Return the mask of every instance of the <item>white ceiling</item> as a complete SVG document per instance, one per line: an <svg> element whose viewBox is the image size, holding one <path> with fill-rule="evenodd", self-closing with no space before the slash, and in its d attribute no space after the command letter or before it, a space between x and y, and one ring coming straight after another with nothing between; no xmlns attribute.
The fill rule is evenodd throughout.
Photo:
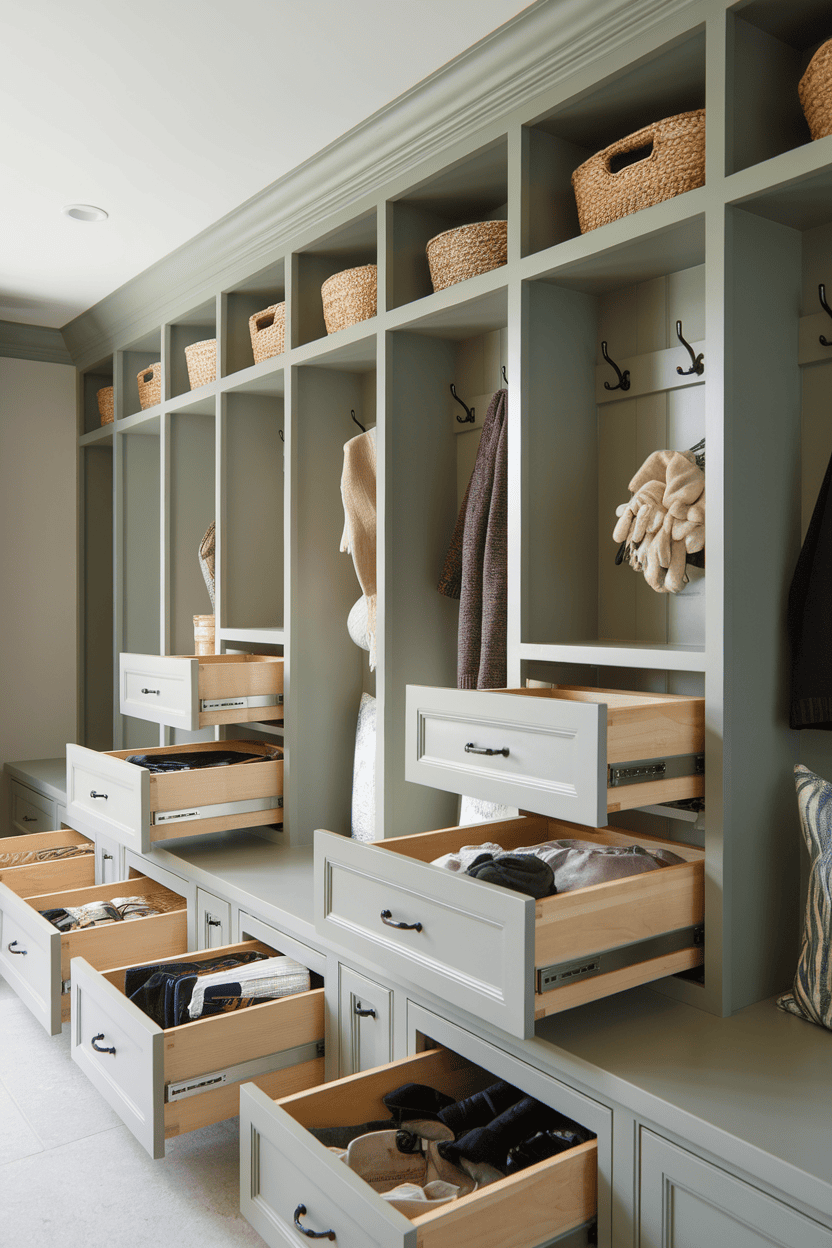
<svg viewBox="0 0 832 1248"><path fill-rule="evenodd" d="M0 163L0 319L57 328L312 155L528 6L520 0L68 0L0 0L3 64L0 79L0 114L3 139ZM77 223L60 213L65 203L87 202L107 209L110 218L102 224Z"/></svg>

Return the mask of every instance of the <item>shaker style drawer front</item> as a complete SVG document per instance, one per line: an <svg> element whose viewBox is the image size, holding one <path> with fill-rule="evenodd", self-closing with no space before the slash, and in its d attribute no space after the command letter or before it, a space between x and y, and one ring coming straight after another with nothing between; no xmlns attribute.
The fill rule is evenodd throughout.
<svg viewBox="0 0 832 1248"><path fill-rule="evenodd" d="M164 656L122 653L120 657L120 709L122 714L190 731L218 724L252 722L283 719L283 659L267 656L250 655Z"/></svg>
<svg viewBox="0 0 832 1248"><path fill-rule="evenodd" d="M11 815L12 826L21 834L30 834L46 832L57 827L56 804L46 797L12 779L10 783Z"/></svg>
<svg viewBox="0 0 832 1248"><path fill-rule="evenodd" d="M609 828L597 830L530 816L366 844L320 830L315 833L315 914L318 933L452 1005L524 1039L533 1036L535 1020L628 988L697 966L703 961L704 853L698 849ZM433 860L485 839L511 851L557 839L578 839L608 846L639 844L648 849L665 846L685 860L678 864L536 900L526 895L433 865Z"/></svg>
<svg viewBox="0 0 832 1248"><path fill-rule="evenodd" d="M0 839L0 883L7 885L17 896L24 897L70 887L81 887L95 883L94 847L90 839L69 828L35 834ZM38 861L14 863L19 856L58 852L62 850L84 849L88 851L70 858L59 856Z"/></svg>
<svg viewBox="0 0 832 1248"><path fill-rule="evenodd" d="M20 897L8 885L0 884L0 970L34 1015L50 1034L60 1034L62 1022L68 1021L70 1008L69 980L71 959L80 954L97 967L111 966L132 957L139 959L181 952L187 947L187 916L185 900L152 880L139 876L107 885L71 886L78 859L65 860L65 886L59 890ZM40 911L133 895L145 897L151 905L157 897L161 913L125 921L91 926L62 933Z"/></svg>
<svg viewBox="0 0 832 1248"><path fill-rule="evenodd" d="M110 837L136 853L148 853L155 842L225 830L282 823L283 761L269 757L273 748L251 740L196 743L187 747L190 752L218 749L263 755L263 761L158 774L125 760L133 754L160 756L181 752L182 746L151 747L146 749L99 753L77 745L67 744L67 785L70 819L79 826L94 833Z"/></svg>
<svg viewBox="0 0 832 1248"><path fill-rule="evenodd" d="M407 1218L310 1134L308 1128L328 1127L389 1118L382 1096L409 1082L427 1085L460 1099L495 1082L492 1074L443 1048L425 1052L276 1102L259 1089L245 1084L240 1095L241 1211L272 1248L298 1242L298 1234L328 1235L341 1248L443 1248L456 1243L486 1248L531 1248L587 1223L597 1210L597 1143L594 1139L419 1216Z"/></svg>
<svg viewBox="0 0 832 1248"><path fill-rule="evenodd" d="M148 1152L156 1159L165 1155L165 1140L238 1114L240 1081L251 1080L274 1095L285 1095L323 1082L324 990L313 986L309 991L164 1029L127 998L124 989L126 965L100 972L79 957L72 966L72 1057ZM254 940L226 947L218 952L257 950L273 956L277 951ZM218 950L184 953L188 961L215 956Z"/></svg>
<svg viewBox="0 0 832 1248"><path fill-rule="evenodd" d="M702 754L704 747L704 699L576 688L482 691L407 686L406 778L410 781L591 826L602 827L611 812L652 803L699 796L704 792Z"/></svg>

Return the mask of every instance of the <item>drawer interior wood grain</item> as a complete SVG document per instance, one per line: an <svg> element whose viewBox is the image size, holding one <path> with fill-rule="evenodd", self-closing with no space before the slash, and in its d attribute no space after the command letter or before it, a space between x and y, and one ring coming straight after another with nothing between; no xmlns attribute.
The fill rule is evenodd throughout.
<svg viewBox="0 0 832 1248"><path fill-rule="evenodd" d="M67 847L89 847L89 852L72 858L54 859L11 866L0 865L0 881L21 897L93 884L95 879L94 845L88 838L71 829L59 830L0 839L0 854L36 851Z"/></svg>

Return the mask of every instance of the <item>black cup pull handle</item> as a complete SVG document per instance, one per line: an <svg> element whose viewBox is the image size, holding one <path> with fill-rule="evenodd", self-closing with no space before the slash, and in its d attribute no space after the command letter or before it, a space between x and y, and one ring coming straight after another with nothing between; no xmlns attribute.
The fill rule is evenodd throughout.
<svg viewBox="0 0 832 1248"><path fill-rule="evenodd" d="M380 915L382 922L389 926L402 930L413 930L420 932L423 926L420 921L414 924L410 924L393 920L391 911L387 909L381 912Z"/></svg>
<svg viewBox="0 0 832 1248"><path fill-rule="evenodd" d="M147 695L153 694L154 695L160 695L160 690L147 688L142 688L141 691L142 694Z"/></svg>
<svg viewBox="0 0 832 1248"><path fill-rule="evenodd" d="M22 816L22 821L27 822L33 822L37 821L37 817L29 816Z"/></svg>
<svg viewBox="0 0 832 1248"><path fill-rule="evenodd" d="M26 955L28 951L24 949L20 948L16 948L13 946L17 945L17 941L15 940L7 944L8 951L13 954L18 955Z"/></svg>
<svg viewBox="0 0 832 1248"><path fill-rule="evenodd" d="M108 794L98 793L93 790L90 793L90 797L94 799L102 799L106 800L108 798Z"/></svg>
<svg viewBox="0 0 832 1248"><path fill-rule="evenodd" d="M356 1001L354 1007L354 1012L357 1016L364 1017L376 1017L376 1012L374 1008L365 1009L361 1007L360 1001Z"/></svg>
<svg viewBox="0 0 832 1248"><path fill-rule="evenodd" d="M294 1224L297 1230L305 1236L311 1238L335 1240L336 1236L335 1232L331 1229L326 1231L316 1232L302 1226L299 1220L301 1216L305 1216L307 1211L305 1205L299 1204L294 1213Z"/></svg>
<svg viewBox="0 0 832 1248"><path fill-rule="evenodd" d="M488 756L500 756L509 757L510 752L508 747L497 749L485 747L479 747L474 744L469 742L464 747L464 752Z"/></svg>
<svg viewBox="0 0 832 1248"><path fill-rule="evenodd" d="M92 1038L91 1043L94 1050L101 1053L107 1053L115 1055L116 1051L115 1047L107 1047L99 1045L97 1041L104 1039L104 1033L100 1033Z"/></svg>

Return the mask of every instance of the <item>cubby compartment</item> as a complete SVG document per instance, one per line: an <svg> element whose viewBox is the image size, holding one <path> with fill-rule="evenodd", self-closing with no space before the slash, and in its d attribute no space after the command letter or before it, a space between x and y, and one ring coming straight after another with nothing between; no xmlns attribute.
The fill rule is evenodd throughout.
<svg viewBox="0 0 832 1248"><path fill-rule="evenodd" d="M524 291L529 403L521 437L526 489L522 507L523 599L521 658L584 663L601 661L621 667L704 670L706 571L682 557L687 581L678 592L661 592L647 583L644 573L616 560L620 543L613 538L618 507L630 501L629 483L655 450L693 451L705 435L705 392L710 358L705 341L703 264L657 274L661 245L643 268L640 246L563 268L546 280L528 283ZM664 257L695 258L703 237L697 221L665 238ZM564 593L551 593L554 583L569 587ZM678 338L678 323L693 356ZM694 358L703 372L692 372ZM627 389L618 384L626 374Z"/></svg>
<svg viewBox="0 0 832 1248"><path fill-rule="evenodd" d="M204 304L169 325L169 357L168 361L169 393L172 398L189 393L193 390L201 390L210 380L193 387L190 381L186 349L194 344L217 339L217 300L211 299ZM216 342L211 359L216 362ZM211 362L206 360L206 370L210 371ZM219 375L214 362L214 379Z"/></svg>
<svg viewBox="0 0 832 1248"><path fill-rule="evenodd" d="M788 4L773 4L766 0L747 0L727 11L728 57L727 95L726 173L731 174L812 142L810 132L799 100L798 85L814 53L820 44L832 37L832 13L826 0L793 0Z"/></svg>
<svg viewBox="0 0 832 1248"><path fill-rule="evenodd" d="M161 458L157 419L155 426L145 423L140 424L120 441L120 483L121 513L119 586L120 590L121 641L124 649L131 652L154 653L163 650L163 634L161 618ZM137 747L147 743L147 726L141 721L130 718L123 720L123 744ZM113 702L112 672L113 668L112 641L110 637L110 673L109 704L111 717ZM111 730L101 744L96 743L95 748L112 748ZM91 748L96 738L86 738ZM98 740L104 735L102 722ZM196 545L192 556L196 562Z"/></svg>
<svg viewBox="0 0 832 1248"><path fill-rule="evenodd" d="M571 173L588 159L611 144L665 118L705 107L705 30L699 30L681 39L652 50L615 74L571 98L548 113L532 120L523 130L523 204L520 254L529 255L581 235ZM646 154L633 151L633 158Z"/></svg>
<svg viewBox="0 0 832 1248"><path fill-rule="evenodd" d="M167 469L169 477L167 575L168 612L168 648L172 654L194 654L194 615L213 615L213 608L198 557L201 542L216 514L215 467L215 416L178 411L169 418ZM132 652L159 653L160 646L138 648L124 647Z"/></svg>
<svg viewBox="0 0 832 1248"><path fill-rule="evenodd" d="M283 369L226 394L221 399L223 452L220 486L222 512L216 559L219 594L217 603L223 636L253 630L281 630L284 625L284 553L285 449Z"/></svg>
<svg viewBox="0 0 832 1248"><path fill-rule="evenodd" d="M112 425L102 421L98 397L98 392L103 389L114 387L114 372L112 356L84 371L81 377L82 392L81 427L81 435L106 428L112 433ZM112 395L110 401L111 406L110 410L114 411Z"/></svg>
<svg viewBox="0 0 832 1248"><path fill-rule="evenodd" d="M79 714L85 741L95 748L109 748L113 742L113 617L114 595L113 572L113 525L114 454L112 446L84 446L79 456L79 473L81 489L80 523L83 540L84 559L79 562L80 635L79 640Z"/></svg>
<svg viewBox="0 0 832 1248"><path fill-rule="evenodd" d="M345 224L294 254L292 258L295 276L291 331L292 345L297 347L327 336L321 292L322 285L328 278L343 271L377 263L377 218L374 210ZM360 335L360 330L352 329L352 333ZM383 306L379 291L379 307ZM337 332L351 332L348 328Z"/></svg>
<svg viewBox="0 0 832 1248"><path fill-rule="evenodd" d="M158 408L159 402L168 396L163 375L162 340L162 330L155 330L144 335L130 344L119 353L117 357L120 362L122 382L122 403L118 414L120 418ZM155 386L156 378L159 379L159 400L143 408L140 398L139 383L139 373L147 387Z"/></svg>
<svg viewBox="0 0 832 1248"><path fill-rule="evenodd" d="M416 184L388 203L388 257L387 279L388 308L395 308L432 294L433 288L426 250L429 241L445 231L476 222L508 219L507 139L502 137L495 142Z"/></svg>
<svg viewBox="0 0 832 1248"><path fill-rule="evenodd" d="M223 297L223 377L255 366L250 321L256 316L255 331L263 332L275 320L268 310L277 304L285 303L285 262L281 259L230 290ZM265 367L272 369L276 358L284 352L279 352L260 362ZM290 338L287 325L284 331L284 351L289 347Z"/></svg>

